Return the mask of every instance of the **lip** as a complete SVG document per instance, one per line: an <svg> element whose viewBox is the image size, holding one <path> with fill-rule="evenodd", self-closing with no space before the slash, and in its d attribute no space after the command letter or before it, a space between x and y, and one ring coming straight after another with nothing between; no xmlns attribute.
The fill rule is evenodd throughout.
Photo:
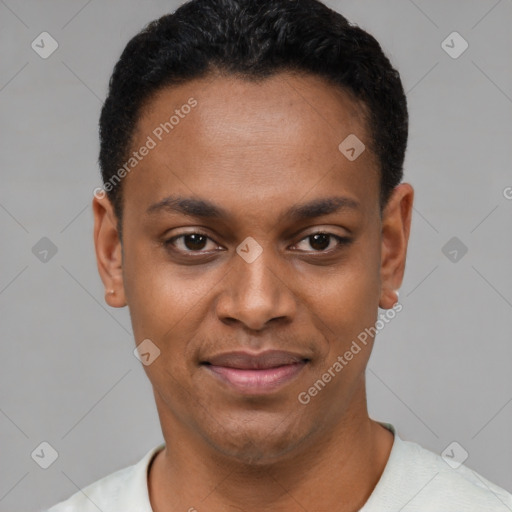
<svg viewBox="0 0 512 512"><path fill-rule="evenodd" d="M295 353L275 350L270 350L256 354L239 351L216 355L201 363L202 367L215 377L220 379L238 391L244 394L265 394L276 390L296 377L310 360Z"/></svg>

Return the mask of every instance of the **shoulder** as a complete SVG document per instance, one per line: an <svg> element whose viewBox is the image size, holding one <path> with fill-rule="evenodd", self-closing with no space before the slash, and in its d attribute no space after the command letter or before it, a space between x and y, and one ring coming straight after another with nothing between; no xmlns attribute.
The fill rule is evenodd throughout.
<svg viewBox="0 0 512 512"><path fill-rule="evenodd" d="M126 512L133 509L139 512L150 512L147 485L147 468L153 457L164 445L160 445L153 448L137 463L114 472L81 489L64 501L57 503L45 512L98 512L98 510L105 512L117 511L121 508Z"/></svg>
<svg viewBox="0 0 512 512"><path fill-rule="evenodd" d="M404 512L411 510L418 512L430 512L442 510L448 512L478 512L484 511L506 512L512 510L512 495L463 464L460 465L424 448L416 443L402 440L395 432L395 441L387 465L381 478L363 511L368 512L390 510L398 506L403 508Z"/></svg>
<svg viewBox="0 0 512 512"><path fill-rule="evenodd" d="M510 510L512 506L512 494L491 482L481 475L464 464L458 464L443 458L439 455L428 450L413 442L402 441L404 456L410 461L417 484L424 483L424 494L429 502L440 506L445 505L448 497L453 501L453 505L459 506L459 510Z"/></svg>

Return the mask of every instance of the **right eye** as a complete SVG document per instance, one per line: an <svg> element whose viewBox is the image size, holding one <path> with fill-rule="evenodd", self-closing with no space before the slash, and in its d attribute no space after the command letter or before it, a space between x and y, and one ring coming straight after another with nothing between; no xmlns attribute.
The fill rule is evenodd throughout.
<svg viewBox="0 0 512 512"><path fill-rule="evenodd" d="M210 251L203 251L204 248L208 241L213 241L210 237L203 233L197 232L190 232L174 236L164 241L164 245L167 247L171 246L175 250L185 253L196 253L211 252L220 246L216 245Z"/></svg>

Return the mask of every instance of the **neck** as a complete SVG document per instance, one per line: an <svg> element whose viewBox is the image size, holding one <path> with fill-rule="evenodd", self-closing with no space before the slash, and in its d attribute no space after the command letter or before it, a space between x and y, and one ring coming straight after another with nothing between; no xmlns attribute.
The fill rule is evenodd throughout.
<svg viewBox="0 0 512 512"><path fill-rule="evenodd" d="M151 504L154 512L198 511L218 512L228 510L243 510L247 512L287 512L302 509L321 512L335 510L341 512L357 511L364 505L381 476L389 456L393 441L392 433L368 417L364 389L363 396L354 402L360 407L353 407L335 427L312 436L304 441L302 450L285 454L275 461L257 465L226 456L190 432L187 426L167 418L159 407L162 425L170 427L163 429L166 446L155 458L151 466L148 479Z"/></svg>

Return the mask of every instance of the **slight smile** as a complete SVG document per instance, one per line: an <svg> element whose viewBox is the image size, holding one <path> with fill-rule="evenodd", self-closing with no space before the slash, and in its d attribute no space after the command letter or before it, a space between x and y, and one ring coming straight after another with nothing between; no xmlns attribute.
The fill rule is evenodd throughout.
<svg viewBox="0 0 512 512"><path fill-rule="evenodd" d="M294 353L274 350L270 350L257 354L253 354L246 352L232 352L220 354L201 362L201 366L207 370L210 374L226 383L242 394L249 394L253 395L270 393L276 390L296 377L310 360Z"/></svg>

